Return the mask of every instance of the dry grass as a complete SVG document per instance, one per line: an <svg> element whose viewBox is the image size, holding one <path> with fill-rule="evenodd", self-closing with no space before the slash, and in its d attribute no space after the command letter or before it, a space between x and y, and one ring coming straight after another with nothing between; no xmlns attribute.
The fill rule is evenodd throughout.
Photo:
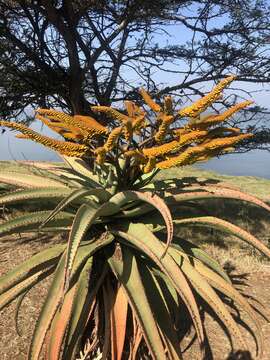
<svg viewBox="0 0 270 360"><path fill-rule="evenodd" d="M242 190L247 192L267 201L270 201L270 179L266 179L258 177L246 176L237 176L221 175L215 172L203 170L195 167L188 166L183 168L174 168L164 171L158 175L158 179L171 178L184 178L189 179L195 181L197 180L201 181L209 179L224 183L230 184L235 186Z"/></svg>

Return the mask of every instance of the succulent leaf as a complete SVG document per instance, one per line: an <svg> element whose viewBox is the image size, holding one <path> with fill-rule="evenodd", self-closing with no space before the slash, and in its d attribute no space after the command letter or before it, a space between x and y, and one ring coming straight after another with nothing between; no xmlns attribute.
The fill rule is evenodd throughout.
<svg viewBox="0 0 270 360"><path fill-rule="evenodd" d="M73 202L77 201L82 198L85 197L92 196L90 195L103 199L108 200L109 196L104 189L91 189L91 190L84 188L80 188L82 189L76 189L72 192L57 205L57 206L40 226L41 227L45 226L50 220L51 220L60 212L66 207Z"/></svg>
<svg viewBox="0 0 270 360"><path fill-rule="evenodd" d="M217 295L213 289L194 267L190 263L186 257L175 250L177 249L170 248L169 252L177 264L181 264L181 268L187 277L191 282L193 287L198 293L206 302L213 310L226 326L227 329L233 334L232 341L234 342L238 339L241 349L247 350L248 348L238 327L236 323L224 304L221 300Z"/></svg>
<svg viewBox="0 0 270 360"><path fill-rule="evenodd" d="M166 225L167 233L167 237L166 246L164 250L164 254L161 256L164 256L172 240L173 236L173 222L170 210L163 200L155 194L148 192L129 191L125 191L115 195L115 196L110 199L110 203L115 203L119 208L129 201L136 200L140 200L145 202L149 204L158 210L162 216Z"/></svg>
<svg viewBox="0 0 270 360"><path fill-rule="evenodd" d="M47 178L45 183L44 181L44 177L36 175L31 174L23 174L19 172L11 171L6 171L3 173L1 173L0 178L0 182L7 184L14 185L18 187L25 188L49 188L47 187L56 188L64 188L68 189L68 187L62 183L62 182Z"/></svg>
<svg viewBox="0 0 270 360"><path fill-rule="evenodd" d="M135 256L125 248L125 254L123 258L124 264L116 260L112 257L109 261L110 266L118 279L123 286L130 305L136 314L136 316L142 330L144 338L147 343L153 357L158 360L165 360L166 358L156 322L148 302L142 282ZM129 273L126 273L127 269Z"/></svg>
<svg viewBox="0 0 270 360"><path fill-rule="evenodd" d="M118 288L113 308L110 315L111 327L111 352L112 360L121 360L123 353L127 327L128 302L122 285Z"/></svg>
<svg viewBox="0 0 270 360"><path fill-rule="evenodd" d="M174 327L174 325L171 317L169 304L166 301L166 297L162 290L161 286L151 270L147 266L144 262L140 261L139 263L140 273L143 274L142 279L145 290L150 303L152 307L152 310L156 320L161 332L164 336L167 348L169 354L171 359L182 359L182 355L180 351L180 347Z"/></svg>
<svg viewBox="0 0 270 360"><path fill-rule="evenodd" d="M38 360L47 333L59 306L61 301L62 295L62 291L64 283L64 270L66 254L65 252L61 257L56 270L54 276L52 283L50 287L43 306L41 312L37 321L33 336L30 346L28 354L28 360Z"/></svg>
<svg viewBox="0 0 270 360"><path fill-rule="evenodd" d="M50 215L51 211L38 211L36 212L30 212L26 214L11 220L6 221L0 225L0 235L2 236L13 233L18 233L36 230L39 224L40 224ZM65 212L62 212L57 215L53 221L52 219L49 223L50 226L54 225L55 226L63 226L70 225L72 221L73 215Z"/></svg>
<svg viewBox="0 0 270 360"><path fill-rule="evenodd" d="M93 257L89 257L83 269L80 274L77 284L77 292L73 303L72 316L71 315L69 330L68 328L64 352L64 360L70 360L74 358L76 354L80 340L82 337L84 330L91 315L95 304L95 298L98 291L108 271L108 266L105 265L99 277L92 276Z"/></svg>
<svg viewBox="0 0 270 360"><path fill-rule="evenodd" d="M270 252L269 248L264 245L261 241L246 231L239 227L227 221L215 217L207 216L202 217L197 217L185 219L177 220L174 221L177 226L183 226L187 225L198 226L204 226L214 228L225 232L230 235L233 235L242 240L250 244L261 252L269 258L270 258Z"/></svg>
<svg viewBox="0 0 270 360"><path fill-rule="evenodd" d="M67 188L67 189L61 188L63 187L57 188L52 188L48 187L50 188L42 188L26 190L17 190L0 196L0 205L14 204L17 203L23 202L27 200L32 200L43 199L41 200L61 199L67 196L72 190Z"/></svg>
<svg viewBox="0 0 270 360"><path fill-rule="evenodd" d="M189 285L180 268L176 264L170 255L167 252L163 257L164 251L164 246L148 229L144 224L132 224L131 222L127 233L122 231L112 232L114 233L145 253L151 260L155 262L160 269L166 274L183 300L190 314L196 330L201 348L203 353L204 335L203 328L197 304ZM137 237L139 233L141 237Z"/></svg>

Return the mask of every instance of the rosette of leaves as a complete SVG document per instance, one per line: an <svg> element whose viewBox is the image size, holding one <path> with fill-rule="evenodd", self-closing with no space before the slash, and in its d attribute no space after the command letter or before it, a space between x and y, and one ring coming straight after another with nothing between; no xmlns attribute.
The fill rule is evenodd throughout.
<svg viewBox="0 0 270 360"><path fill-rule="evenodd" d="M14 188L0 197L0 205L9 206L27 202L37 209L0 224L0 237L18 233L68 233L68 241L50 247L35 255L0 278L0 310L17 298L18 309L30 289L51 274L53 278L37 322L29 349L28 360L38 360L43 352L48 360L66 359L74 360L87 342L87 352L84 356L93 359L99 350L103 359L182 359L180 314L188 311L201 351L201 356L205 356L207 337L201 312L207 306L224 326L234 349L248 350L242 332L233 315L233 309L237 308L246 314L250 321L257 346L257 357L261 357L263 347L260 327L255 311L248 301L234 286L223 268L205 252L193 243L175 236L173 231L177 227L204 226L230 234L254 247L270 258L270 250L251 234L231 223L212 216L196 216L182 217L181 208L192 202L193 206L198 201L204 199L233 199L250 203L270 212L270 207L259 199L236 190L212 185L185 187L176 179L155 182L154 176L162 167L159 163L182 166L223 152L245 137L217 126L227 118L199 118L200 113L220 96L226 81L190 107L179 111L174 116L171 99L166 98L163 107L154 102L146 92L142 91L143 98L157 116L156 124L147 123L145 114L135 103L126 103L126 112L100 107L96 109L112 117L116 126L112 129L103 127L94 119L86 117L74 117L51 110L39 110L39 117L68 141L63 141L46 138L21 125L2 121L1 124L19 130L23 135L59 151L63 156L67 166L48 170L36 167L19 172L6 172L0 175L0 181ZM188 124L175 130L170 127L178 117L189 117ZM199 131L204 131L204 136L196 136ZM224 298L232 300L227 306Z"/></svg>

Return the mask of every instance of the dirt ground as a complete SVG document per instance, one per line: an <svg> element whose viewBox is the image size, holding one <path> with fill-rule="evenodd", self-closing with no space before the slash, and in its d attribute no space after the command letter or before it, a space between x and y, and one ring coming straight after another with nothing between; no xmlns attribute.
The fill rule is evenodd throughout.
<svg viewBox="0 0 270 360"><path fill-rule="evenodd" d="M18 329L21 336L17 334L15 325L14 316L16 305L15 303L10 304L4 311L0 312L0 360L25 360L27 355L27 351L37 315L45 296L49 281L45 281L30 292L22 304L19 314ZM252 296L261 302L259 306L254 300L253 303L259 308L264 307L264 312L270 319L270 266L267 264L261 264L260 268L255 268L251 273L235 272L235 278L245 280L248 286L244 287L244 293ZM7 250L3 247L0 247L0 275L4 273L13 266L27 258L32 254L45 247L51 246L49 241L45 239L42 241L33 241L29 243L25 242L11 247ZM209 335L214 360L221 360L242 359L241 354L237 357L229 357L230 347L223 332L217 323L207 315L205 321L207 331ZM270 324L259 316L257 317L261 320L261 324L265 346L265 354L258 360L270 360L270 354L269 340L270 334ZM184 360L196 360L200 358L198 350L196 346L184 353ZM242 331L245 337L247 342L254 351L254 342L247 331ZM246 358L250 360L255 358L253 355ZM229 264L233 266L235 259ZM212 357L208 356L207 360Z"/></svg>

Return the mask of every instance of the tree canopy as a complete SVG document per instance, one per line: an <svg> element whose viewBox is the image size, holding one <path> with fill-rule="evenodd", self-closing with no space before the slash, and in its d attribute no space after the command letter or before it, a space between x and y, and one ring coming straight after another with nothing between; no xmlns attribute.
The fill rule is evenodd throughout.
<svg viewBox="0 0 270 360"><path fill-rule="evenodd" d="M20 0L16 1L0 0L0 98L1 116L5 118L16 117L29 106L56 107L73 114L91 114L90 105L94 104L120 106L123 99L141 101L138 90L142 85L159 101L166 93L175 95L180 105L186 102L195 95L199 96L203 94L209 81L217 81L229 74L237 74L239 82L269 84L270 78L270 60L269 51L270 29L270 9L268 0L134 0ZM264 120L257 122L258 114L267 121L268 111L255 106L234 121L243 128L251 127L256 135L243 149L255 147L267 148L270 141L270 132ZM222 106L234 105L238 97L249 97L249 92L244 88L242 92L234 91L237 96L230 94L219 101Z"/></svg>

